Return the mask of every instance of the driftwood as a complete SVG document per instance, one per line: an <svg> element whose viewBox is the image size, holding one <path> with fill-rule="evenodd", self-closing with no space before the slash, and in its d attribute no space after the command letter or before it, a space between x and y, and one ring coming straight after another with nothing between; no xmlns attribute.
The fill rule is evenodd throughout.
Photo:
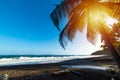
<svg viewBox="0 0 120 80"><path fill-rule="evenodd" d="M82 73L75 70L71 70L65 69L67 70L64 70L53 72L53 75L58 75L70 72L70 73L74 74L78 76L83 76L83 74Z"/></svg>
<svg viewBox="0 0 120 80"><path fill-rule="evenodd" d="M4 74L3 76L0 76L0 80L8 80L8 74Z"/></svg>
<svg viewBox="0 0 120 80"><path fill-rule="evenodd" d="M53 75L57 75L67 73L71 71L67 69L66 70L62 70L54 72L53 71Z"/></svg>

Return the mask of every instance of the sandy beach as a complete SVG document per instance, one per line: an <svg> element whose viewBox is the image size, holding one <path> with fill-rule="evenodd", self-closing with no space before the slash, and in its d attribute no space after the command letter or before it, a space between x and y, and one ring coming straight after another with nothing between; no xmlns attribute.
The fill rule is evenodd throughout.
<svg viewBox="0 0 120 80"><path fill-rule="evenodd" d="M104 70L88 69L74 69L76 68L72 69L63 67L61 66L68 65L68 66L75 65L85 65L100 66L116 68L116 65L113 59L111 59L113 58L109 56L105 56L103 57L95 58L79 59L70 60L57 63L47 64L43 64L27 65L12 66L8 66L0 67L0 75L8 74L9 78L8 80L112 80L112 77L114 77L114 73L116 77L116 73ZM56 72L58 72L58 74L53 74ZM81 74L76 74L76 72L79 73ZM62 72L60 74L60 71L64 71ZM120 80L116 78L115 80Z"/></svg>

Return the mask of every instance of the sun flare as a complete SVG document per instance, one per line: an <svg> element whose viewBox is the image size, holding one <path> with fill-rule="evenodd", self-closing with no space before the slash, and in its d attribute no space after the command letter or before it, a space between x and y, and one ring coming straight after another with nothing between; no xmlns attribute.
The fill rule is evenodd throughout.
<svg viewBox="0 0 120 80"><path fill-rule="evenodd" d="M115 19L110 17L107 17L106 20L106 25L111 28L112 28L113 25L119 22Z"/></svg>
<svg viewBox="0 0 120 80"><path fill-rule="evenodd" d="M112 29L113 25L118 23L119 21L109 16L110 15L106 13L108 12L103 11L99 11L98 9L93 10L93 8L91 12L90 10L89 17L90 23L93 24L93 22L95 26L99 26L101 23L106 25L108 27Z"/></svg>

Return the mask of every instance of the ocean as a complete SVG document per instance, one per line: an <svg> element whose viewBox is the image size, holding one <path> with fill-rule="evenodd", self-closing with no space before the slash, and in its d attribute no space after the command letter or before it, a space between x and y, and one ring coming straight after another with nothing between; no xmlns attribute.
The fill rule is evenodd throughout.
<svg viewBox="0 0 120 80"><path fill-rule="evenodd" d="M98 57L101 55L97 56L99 55L0 55L0 66L5 66L20 65L35 64L42 64L51 63L55 63L67 60L78 59L89 58L94 57Z"/></svg>

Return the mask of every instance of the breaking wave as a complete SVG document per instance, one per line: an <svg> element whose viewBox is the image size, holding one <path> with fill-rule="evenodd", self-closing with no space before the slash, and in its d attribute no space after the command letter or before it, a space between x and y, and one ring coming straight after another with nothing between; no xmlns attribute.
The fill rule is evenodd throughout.
<svg viewBox="0 0 120 80"><path fill-rule="evenodd" d="M45 57L41 56L43 57L38 56L40 57L31 57L23 56L15 57L11 58L13 57L7 58L0 58L0 66L6 66L17 65L21 65L34 64L42 64L51 63L55 63L67 60L78 59L88 58L93 57L99 57L100 55L99 56L97 55L92 56L94 55L90 56L52 56L48 57L50 56Z"/></svg>

